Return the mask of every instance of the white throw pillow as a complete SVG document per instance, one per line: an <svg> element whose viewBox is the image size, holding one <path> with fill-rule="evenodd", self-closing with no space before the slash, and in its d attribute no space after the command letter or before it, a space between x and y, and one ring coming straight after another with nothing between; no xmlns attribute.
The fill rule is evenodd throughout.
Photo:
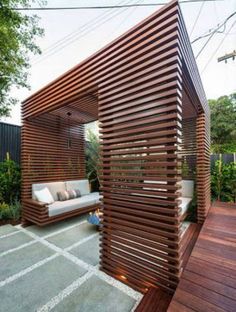
<svg viewBox="0 0 236 312"><path fill-rule="evenodd" d="M38 201L50 204L54 202L54 200L48 188L46 187L42 189L34 192L35 196Z"/></svg>

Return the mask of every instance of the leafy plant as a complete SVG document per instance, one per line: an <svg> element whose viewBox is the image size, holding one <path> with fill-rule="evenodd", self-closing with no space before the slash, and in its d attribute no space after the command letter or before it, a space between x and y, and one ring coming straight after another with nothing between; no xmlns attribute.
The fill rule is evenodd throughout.
<svg viewBox="0 0 236 312"><path fill-rule="evenodd" d="M10 211L10 207L8 203L7 205L4 201L3 203L0 203L0 219L10 219L11 212Z"/></svg>
<svg viewBox="0 0 236 312"><path fill-rule="evenodd" d="M20 195L21 174L19 165L17 163L10 159L9 154L7 154L6 160L0 163L0 203L13 204L14 202L19 200L20 196Z"/></svg>
<svg viewBox="0 0 236 312"><path fill-rule="evenodd" d="M100 183L99 182L100 159L101 158L100 153L100 147L99 138L90 130L88 130L88 138L89 142L86 149L86 170L87 176L91 184L93 192L99 190Z"/></svg>
<svg viewBox="0 0 236 312"><path fill-rule="evenodd" d="M7 219L19 220L21 215L21 205L19 201L15 201L14 203L10 204L6 204L5 202L1 203L0 204L0 220L9 220Z"/></svg>
<svg viewBox="0 0 236 312"><path fill-rule="evenodd" d="M9 116L10 112L10 107L17 102L16 98L9 96L12 87L25 87L30 88L27 84L27 78L28 74L27 71L29 67L29 53L38 54L40 53L40 49L35 43L36 38L43 35L43 30L38 25L38 17L35 15L27 15L14 9L18 7L30 7L34 1L40 4L40 5L45 3L40 0L35 1L33 0L1 0L0 3L0 117L5 116Z"/></svg>
<svg viewBox="0 0 236 312"><path fill-rule="evenodd" d="M236 152L236 130L235 126L236 114L236 93L226 96L222 96L216 100L208 100L210 106L211 112L211 142L212 144L211 148L214 153L219 153Z"/></svg>
<svg viewBox="0 0 236 312"><path fill-rule="evenodd" d="M190 169L189 171L189 166L185 157L184 158L182 162L182 169L181 167L182 171L182 176L183 178L187 178L189 175Z"/></svg>
<svg viewBox="0 0 236 312"><path fill-rule="evenodd" d="M11 214L11 218L15 220L19 220L21 216L21 205L20 201L18 201L16 200L15 202L10 205Z"/></svg>
<svg viewBox="0 0 236 312"><path fill-rule="evenodd" d="M212 198L215 199L223 201L236 202L236 163L223 164L222 159L221 159L217 161L216 160L215 164L212 169L211 178L211 182Z"/></svg>

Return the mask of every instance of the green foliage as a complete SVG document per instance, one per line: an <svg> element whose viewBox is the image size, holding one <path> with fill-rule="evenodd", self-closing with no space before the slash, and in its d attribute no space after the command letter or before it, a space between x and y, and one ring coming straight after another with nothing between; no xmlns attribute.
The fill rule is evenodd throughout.
<svg viewBox="0 0 236 312"><path fill-rule="evenodd" d="M12 160L10 158L8 154L6 160L0 163L0 203L5 203L10 205L19 200L20 196L20 190L21 176L20 169L19 165Z"/></svg>
<svg viewBox="0 0 236 312"><path fill-rule="evenodd" d="M0 117L5 116L9 116L11 106L18 101L14 98L9 96L10 89L14 86L18 88L23 87L30 88L27 84L27 70L29 67L29 52L36 54L41 53L38 47L34 42L36 37L42 36L43 30L38 27L38 18L35 14L30 16L24 14L19 11L14 10L14 8L23 6L28 8L34 1L26 0L1 0L0 3ZM44 3L41 1L36 1L38 3Z"/></svg>
<svg viewBox="0 0 236 312"><path fill-rule="evenodd" d="M10 218L14 220L16 220L20 219L21 215L21 206L20 201L15 200L15 202L10 205L11 216Z"/></svg>
<svg viewBox="0 0 236 312"><path fill-rule="evenodd" d="M236 153L236 142L230 142L232 143L218 144L211 144L211 152L214 153L219 154L217 153L222 154L229 154Z"/></svg>
<svg viewBox="0 0 236 312"><path fill-rule="evenodd" d="M188 177L189 173L190 169L189 171L189 166L185 157L184 158L182 162L182 169L181 167L182 171L182 178L184 178Z"/></svg>
<svg viewBox="0 0 236 312"><path fill-rule="evenodd" d="M236 202L236 163L231 162L233 163L225 164L221 161L223 160L218 160L217 162L216 160L214 167L212 168L211 179L211 184L212 196L213 200L215 199L223 201L234 202Z"/></svg>
<svg viewBox="0 0 236 312"><path fill-rule="evenodd" d="M9 218L10 214L10 207L8 203L7 205L4 201L3 203L0 203L0 220L3 219L9 219L10 217Z"/></svg>
<svg viewBox="0 0 236 312"><path fill-rule="evenodd" d="M215 100L209 100L209 103L211 111L211 134L212 152L217 153L229 153L236 152L236 129L235 125L236 121L236 93L229 96L223 96Z"/></svg>
<svg viewBox="0 0 236 312"><path fill-rule="evenodd" d="M21 215L21 206L19 201L15 201L14 203L10 204L6 204L5 202L1 203L0 204L0 220L7 220L11 219L15 220L19 220Z"/></svg>
<svg viewBox="0 0 236 312"><path fill-rule="evenodd" d="M100 146L99 139L90 129L88 132L88 138L89 142L87 147L86 150L86 168L87 176L92 186L92 190L94 191L99 189L99 184L100 186L99 180L100 160L101 156L100 155Z"/></svg>

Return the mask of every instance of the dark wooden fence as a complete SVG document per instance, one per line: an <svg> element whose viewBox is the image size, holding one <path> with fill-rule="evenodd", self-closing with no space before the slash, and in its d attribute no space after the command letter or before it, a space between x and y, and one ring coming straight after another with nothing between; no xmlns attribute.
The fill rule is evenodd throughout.
<svg viewBox="0 0 236 312"><path fill-rule="evenodd" d="M10 158L18 163L20 163L21 143L21 127L19 126L9 124L0 122L0 161L3 161L6 157L7 151L10 155Z"/></svg>
<svg viewBox="0 0 236 312"><path fill-rule="evenodd" d="M211 166L213 166L215 162L216 161L220 159L220 155L221 155L223 163L225 163L236 162L236 153L232 154L212 154L211 157Z"/></svg>

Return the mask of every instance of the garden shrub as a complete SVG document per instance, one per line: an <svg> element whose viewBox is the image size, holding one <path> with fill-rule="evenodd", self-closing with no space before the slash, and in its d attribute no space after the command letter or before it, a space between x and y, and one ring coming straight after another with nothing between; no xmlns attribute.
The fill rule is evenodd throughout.
<svg viewBox="0 0 236 312"><path fill-rule="evenodd" d="M231 163L227 164L223 163L221 159L217 161L216 161L212 169L211 176L211 183L212 199L215 200L215 199L223 201L232 202L236 202L236 163Z"/></svg>
<svg viewBox="0 0 236 312"><path fill-rule="evenodd" d="M100 185L99 180L100 160L101 157L100 152L100 146L99 139L91 130L89 131L88 132L88 136L89 142L85 152L86 156L86 169L87 177L91 185L91 189L94 193L94 191L99 191L99 187Z"/></svg>
<svg viewBox="0 0 236 312"><path fill-rule="evenodd" d="M20 218L20 194L21 176L20 167L17 163L10 159L9 155L8 153L6 159L0 163L0 219L12 219L16 220Z"/></svg>
<svg viewBox="0 0 236 312"><path fill-rule="evenodd" d="M3 203L0 203L0 219L10 219L10 207L8 203L7 205L4 201Z"/></svg>
<svg viewBox="0 0 236 312"><path fill-rule="evenodd" d="M4 203L6 202L0 203L0 220L7 220L11 219L15 220L19 220L21 215L21 206L20 201L15 201L14 203L10 204Z"/></svg>

